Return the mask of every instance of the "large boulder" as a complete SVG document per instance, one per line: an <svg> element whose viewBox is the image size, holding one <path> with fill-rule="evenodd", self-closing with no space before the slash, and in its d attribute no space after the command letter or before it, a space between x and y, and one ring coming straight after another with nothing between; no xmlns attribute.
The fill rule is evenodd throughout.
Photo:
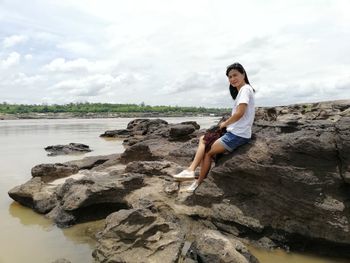
<svg viewBox="0 0 350 263"><path fill-rule="evenodd" d="M154 155L147 144L141 142L136 144L135 144L130 147L127 149L125 151L121 156L121 161L124 163L128 163L134 161L150 161L160 159Z"/></svg>
<svg viewBox="0 0 350 263"><path fill-rule="evenodd" d="M57 188L56 193L58 202L48 215L48 217L52 218L58 226L63 227L70 226L77 223L105 218L109 214L120 209L128 208L128 205L124 198L129 193L143 186L143 175L139 174L130 174L110 173L103 176L86 176L78 180L69 179L64 184Z"/></svg>
<svg viewBox="0 0 350 263"><path fill-rule="evenodd" d="M36 212L44 214L52 210L55 206L57 202L57 197L54 190L46 187L46 185L40 177L36 177L23 184L15 187L8 192L9 196L14 200L23 205L31 208Z"/></svg>
<svg viewBox="0 0 350 263"><path fill-rule="evenodd" d="M182 124L178 125L174 125L174 126L170 128L169 136L171 140L184 140L186 141L191 138L190 135L195 131L195 127L193 125L189 124Z"/></svg>

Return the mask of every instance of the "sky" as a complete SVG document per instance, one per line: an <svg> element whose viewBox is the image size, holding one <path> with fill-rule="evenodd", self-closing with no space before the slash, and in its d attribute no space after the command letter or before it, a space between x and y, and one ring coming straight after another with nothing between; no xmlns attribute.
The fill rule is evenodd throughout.
<svg viewBox="0 0 350 263"><path fill-rule="evenodd" d="M256 91L256 106L272 106L343 99L350 99L350 18L347 14L350 9L350 1L344 0L249 0L245 1L227 0L146 0L94 0L0 0L0 102L31 104L64 104L73 102L142 103L149 105L198 106L223 108L232 105L226 74L226 66L239 61L245 68L251 84Z"/></svg>

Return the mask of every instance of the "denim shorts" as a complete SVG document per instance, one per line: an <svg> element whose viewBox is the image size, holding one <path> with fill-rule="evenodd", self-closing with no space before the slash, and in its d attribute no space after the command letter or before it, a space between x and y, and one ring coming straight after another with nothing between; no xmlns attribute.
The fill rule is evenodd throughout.
<svg viewBox="0 0 350 263"><path fill-rule="evenodd" d="M238 147L247 143L252 139L248 138L244 138L236 135L230 132L226 132L223 136L219 138L220 142L221 142L225 149L231 152Z"/></svg>

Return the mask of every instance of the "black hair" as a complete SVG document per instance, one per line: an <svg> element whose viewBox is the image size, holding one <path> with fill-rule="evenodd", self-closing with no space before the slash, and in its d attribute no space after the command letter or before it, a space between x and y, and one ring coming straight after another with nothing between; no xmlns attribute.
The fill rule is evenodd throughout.
<svg viewBox="0 0 350 263"><path fill-rule="evenodd" d="M229 72L232 70L236 70L238 71L245 76L244 79L245 83L250 85L247 74L244 68L241 64L236 62L228 66L226 70L226 76L228 77ZM238 89L230 84L229 89L231 96L234 100L235 100L238 94ZM254 92L256 91L253 88Z"/></svg>

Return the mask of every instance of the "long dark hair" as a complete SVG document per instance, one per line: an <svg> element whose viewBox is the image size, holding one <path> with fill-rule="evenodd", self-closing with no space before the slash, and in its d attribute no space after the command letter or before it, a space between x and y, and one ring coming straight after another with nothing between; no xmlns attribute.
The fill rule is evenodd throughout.
<svg viewBox="0 0 350 263"><path fill-rule="evenodd" d="M250 85L247 74L244 68L241 64L236 62L228 66L226 70L226 76L228 77L229 72L234 69L235 70L236 70L242 74L244 74L245 78L244 76L245 83ZM235 100L238 94L238 89L230 84L229 89L231 96L234 100ZM254 88L253 90L255 91Z"/></svg>

